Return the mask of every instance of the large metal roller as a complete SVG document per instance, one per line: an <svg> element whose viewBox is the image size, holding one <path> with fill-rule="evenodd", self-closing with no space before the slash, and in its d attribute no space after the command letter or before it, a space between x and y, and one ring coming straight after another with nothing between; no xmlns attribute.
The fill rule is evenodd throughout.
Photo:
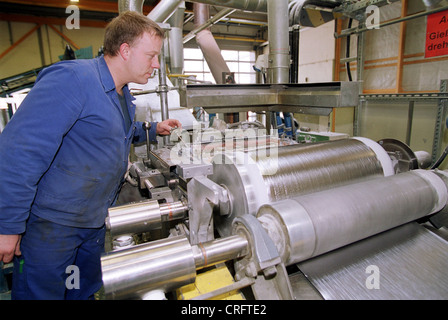
<svg viewBox="0 0 448 320"><path fill-rule="evenodd" d="M177 236L140 245L127 249L120 250L106 254L101 258L104 292L107 299L142 299L151 291L159 291L168 292L187 284L194 283L196 276L196 270L230 260L235 259L247 253L248 241L242 236L233 236L191 246L186 236Z"/></svg>
<svg viewBox="0 0 448 320"><path fill-rule="evenodd" d="M447 203L447 186L439 176L432 172L419 169L387 177L378 178L293 198L262 206L258 212L257 217L275 243L283 262L288 265L306 260L379 233L439 211L444 208Z"/></svg>
<svg viewBox="0 0 448 320"><path fill-rule="evenodd" d="M223 216L216 216L216 226L222 236L230 235L234 218L248 213L254 216L261 205L274 202L304 194L332 188L369 178L393 175L394 171L391 160L384 149L374 141L364 138L355 138L307 145L294 145L277 148L264 149L243 153L238 151L232 155L217 155L213 160L213 174L210 179L228 189L230 194L231 206L230 214Z"/></svg>

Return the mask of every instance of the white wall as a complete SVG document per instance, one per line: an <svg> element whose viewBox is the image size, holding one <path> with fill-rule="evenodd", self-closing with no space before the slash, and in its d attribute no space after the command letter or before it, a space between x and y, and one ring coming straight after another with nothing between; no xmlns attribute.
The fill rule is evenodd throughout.
<svg viewBox="0 0 448 320"><path fill-rule="evenodd" d="M299 83L331 82L334 78L335 50L336 42L334 36L334 20L315 28L303 28L300 32L299 55ZM314 131L325 132L331 131L333 124L333 115L335 118L335 131L342 133L353 134L353 122L354 108L339 108L328 116L321 116L302 114L294 114L301 127L307 127Z"/></svg>

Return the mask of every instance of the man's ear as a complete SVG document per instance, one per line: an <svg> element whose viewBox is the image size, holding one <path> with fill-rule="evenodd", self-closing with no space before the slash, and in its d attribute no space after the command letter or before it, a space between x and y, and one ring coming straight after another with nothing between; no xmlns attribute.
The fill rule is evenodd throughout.
<svg viewBox="0 0 448 320"><path fill-rule="evenodd" d="M128 60L130 48L129 44L125 43L122 43L119 48L119 53L122 58L126 61Z"/></svg>

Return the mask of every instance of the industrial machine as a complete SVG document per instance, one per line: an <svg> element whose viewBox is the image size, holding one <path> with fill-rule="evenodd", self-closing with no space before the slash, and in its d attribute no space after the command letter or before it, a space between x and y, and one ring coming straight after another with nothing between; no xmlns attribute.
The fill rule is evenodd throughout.
<svg viewBox="0 0 448 320"><path fill-rule="evenodd" d="M432 167L427 152L413 152L408 146L394 139L375 141L362 137L349 137L312 143L299 143L290 137L277 134L271 118L278 112L305 113L328 116L334 108L356 106L360 89L356 82L300 84L289 81L289 52L281 51L289 45L283 34L284 13L288 11L288 1L236 1L231 4L241 10L268 11L270 37L266 84L246 85L228 84L179 86L181 106L191 109L199 107L208 112L233 113L251 111L265 111L267 125L242 122L219 128L204 128L200 125L184 130L176 129L156 147L147 145L145 155L131 164L127 179L139 196L135 200L110 208L106 223L108 232L107 253L102 257L103 291L106 299L350 299L448 299L448 235L447 230L448 172ZM320 11L324 22L335 14L351 12L354 19L369 4L383 4L387 1L291 1L288 12L304 23L309 20L315 25L311 10ZM168 117L166 77L163 68L159 72L160 86L154 91L160 95L162 120ZM140 10L141 1L118 1L121 9ZM206 288L199 286L200 279L221 269L210 283L217 284ZM161 7L172 5L169 13L176 8L176 1L161 1ZM157 21L159 10L154 10L152 17Z"/></svg>
<svg viewBox="0 0 448 320"><path fill-rule="evenodd" d="M252 132L244 136L216 139L217 134L202 135L198 141L193 141L191 133L173 133L170 145L149 152L149 158L133 164L130 174L148 199L111 208L106 222L110 237L111 249L102 259L104 290L106 299L154 299L179 298L179 291L215 265L225 266L234 279L231 283L199 295L194 298L211 298L240 289L246 299L367 299L447 299L448 293L444 273L448 264L448 244L443 223L448 196L448 172L428 169L420 153L404 152L402 142L389 140L377 142L364 138L351 138L307 144L284 144L280 138L267 135L260 129L255 136ZM378 268L381 290L369 289L367 270L369 266Z"/></svg>

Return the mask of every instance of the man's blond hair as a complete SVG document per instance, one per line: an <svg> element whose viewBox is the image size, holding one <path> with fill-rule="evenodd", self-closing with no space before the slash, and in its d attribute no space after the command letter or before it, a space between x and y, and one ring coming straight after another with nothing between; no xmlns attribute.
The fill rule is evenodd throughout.
<svg viewBox="0 0 448 320"><path fill-rule="evenodd" d="M132 11L127 11L114 18L106 27L103 48L104 55L115 56L118 54L121 44L126 43L132 46L135 41L142 36L145 31L157 37L165 38L165 34L162 28L156 23L144 15L140 13Z"/></svg>

